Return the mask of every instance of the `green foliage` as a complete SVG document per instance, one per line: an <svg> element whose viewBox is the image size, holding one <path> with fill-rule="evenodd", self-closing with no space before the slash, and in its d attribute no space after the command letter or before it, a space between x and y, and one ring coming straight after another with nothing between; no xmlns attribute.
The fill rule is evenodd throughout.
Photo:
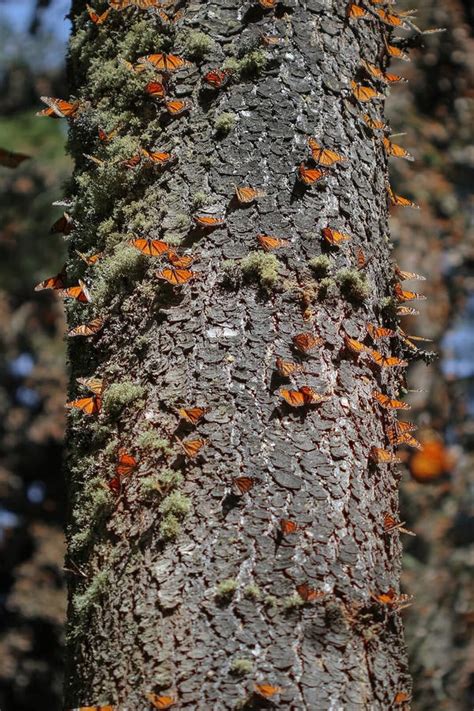
<svg viewBox="0 0 474 711"><path fill-rule="evenodd" d="M301 598L299 594L295 593L293 595L285 597L282 602L284 611L290 611L302 607L305 603L303 599Z"/></svg>
<svg viewBox="0 0 474 711"><path fill-rule="evenodd" d="M253 584L246 586L243 592L244 597L250 599L254 600L258 600L261 596L261 592L258 586L257 586Z"/></svg>
<svg viewBox="0 0 474 711"><path fill-rule="evenodd" d="M105 591L109 577L108 571L104 570L97 573L83 593L75 595L72 600L73 609L82 622L89 614L93 606L100 598L103 592Z"/></svg>
<svg viewBox="0 0 474 711"><path fill-rule="evenodd" d="M336 292L336 283L334 279L329 277L325 277L320 281L318 289L318 299L325 299L334 296Z"/></svg>
<svg viewBox="0 0 474 711"><path fill-rule="evenodd" d="M242 272L246 278L257 280L264 289L272 289L276 284L278 280L278 269L279 263L275 255L259 251L254 251L242 260L240 264Z"/></svg>
<svg viewBox="0 0 474 711"><path fill-rule="evenodd" d="M144 269L145 263L143 255L131 246L122 244L117 246L113 254L105 256L98 264L97 269L97 275L93 291L93 300L99 307L104 305L114 296L123 291L124 286L129 284L135 281L141 277Z"/></svg>
<svg viewBox="0 0 474 711"><path fill-rule="evenodd" d="M162 513L166 516L171 514L177 518L184 518L191 511L191 503L190 499L178 491L175 491L170 494L164 499L159 508Z"/></svg>
<svg viewBox="0 0 474 711"><path fill-rule="evenodd" d="M232 598L238 588L238 584L236 580L232 578L230 578L222 581L217 585L216 596L217 597L224 600L228 600Z"/></svg>
<svg viewBox="0 0 474 711"><path fill-rule="evenodd" d="M73 513L74 523L76 531L69 539L69 548L70 552L77 552L86 546L92 541L94 533L110 511L113 502L111 493L103 486L103 479L100 477L94 477L84 484L74 503ZM77 477L78 473L73 470L71 473Z"/></svg>
<svg viewBox="0 0 474 711"><path fill-rule="evenodd" d="M136 384L131 381L124 381L120 383L113 383L106 389L103 400L103 408L106 413L115 418L120 414L123 408L143 396L146 391L143 386Z"/></svg>
<svg viewBox="0 0 474 711"><path fill-rule="evenodd" d="M358 270L349 268L345 268L338 271L335 276L336 281L338 284L341 292L349 301L358 302L363 302L369 295L370 291L370 287L365 276Z"/></svg>
<svg viewBox="0 0 474 711"><path fill-rule="evenodd" d="M164 517L160 524L160 533L163 539L170 541L176 539L179 534L181 530L181 525L177 517L172 514L168 514L168 515Z"/></svg>
<svg viewBox="0 0 474 711"><path fill-rule="evenodd" d="M267 595L266 597L265 595L264 601L263 601L266 607L274 608L278 607L277 606L278 601L276 597L271 595Z"/></svg>
<svg viewBox="0 0 474 711"><path fill-rule="evenodd" d="M162 438L156 430L148 430L138 435L136 440L137 446L141 449L161 450L165 453L171 453L172 449L170 445L170 440Z"/></svg>
<svg viewBox="0 0 474 711"><path fill-rule="evenodd" d="M326 276L329 271L331 264L331 259L326 255L320 255L317 257L315 257L309 260L308 264L311 269L316 277L321 278Z"/></svg>
<svg viewBox="0 0 474 711"><path fill-rule="evenodd" d="M235 676L244 676L253 672L253 663L251 660L242 658L237 658L232 661L230 669L230 673Z"/></svg>
<svg viewBox="0 0 474 711"><path fill-rule="evenodd" d="M220 135L225 135L229 133L234 127L236 122L236 118L234 114L228 112L224 112L216 117L214 121L214 125L216 132Z"/></svg>
<svg viewBox="0 0 474 711"><path fill-rule="evenodd" d="M196 60L201 60L213 50L215 44L211 37L202 32L196 31L191 31L187 32L184 42L186 55L191 59Z"/></svg>

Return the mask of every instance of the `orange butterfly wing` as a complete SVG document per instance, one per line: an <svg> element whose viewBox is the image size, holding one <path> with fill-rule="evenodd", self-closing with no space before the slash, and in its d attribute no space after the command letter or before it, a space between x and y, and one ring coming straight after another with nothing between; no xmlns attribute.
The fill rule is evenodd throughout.
<svg viewBox="0 0 474 711"><path fill-rule="evenodd" d="M196 225L204 229L211 229L219 227L225 225L225 220L226 219L208 215L194 215L193 220Z"/></svg>
<svg viewBox="0 0 474 711"><path fill-rule="evenodd" d="M58 290L63 290L65 274L66 273L62 272L54 276L46 279L35 286L34 289L36 291L40 291L49 289Z"/></svg>
<svg viewBox="0 0 474 711"><path fill-rule="evenodd" d="M257 694L266 699L272 697L277 694L281 692L281 687L273 685L266 683L258 683L260 684L254 683L254 690Z"/></svg>
<svg viewBox="0 0 474 711"><path fill-rule="evenodd" d="M130 475L137 468L138 464L137 460L125 449L121 448L119 451L119 458L117 466L116 465L115 470L118 476L121 477Z"/></svg>
<svg viewBox="0 0 474 711"><path fill-rule="evenodd" d="M183 419L189 422L194 425L198 424L206 412L208 412L208 408L195 407L193 408L180 408L178 411L179 416Z"/></svg>
<svg viewBox="0 0 474 711"><path fill-rule="evenodd" d="M308 332L304 332L295 335L292 339L293 344L298 351L305 353L311 350L317 346L323 344L323 339L317 337L312 334Z"/></svg>
<svg viewBox="0 0 474 711"><path fill-rule="evenodd" d="M354 353L357 354L365 352L369 350L363 343L346 335L344 339L346 347Z"/></svg>
<svg viewBox="0 0 474 711"><path fill-rule="evenodd" d="M297 372L301 372L302 368L301 366L292 362L286 361L279 357L276 357L276 366L278 371L280 375L284 377L288 377Z"/></svg>
<svg viewBox="0 0 474 711"><path fill-rule="evenodd" d="M142 148L142 153L145 158L156 164L165 165L170 162L173 158L172 154L168 152L150 152Z"/></svg>
<svg viewBox="0 0 474 711"><path fill-rule="evenodd" d="M261 247L267 252L287 246L289 244L288 240L283 239L262 234L257 235L257 239Z"/></svg>
<svg viewBox="0 0 474 711"><path fill-rule="evenodd" d="M92 301L91 296L85 284L79 279L79 284L75 286L59 290L58 293L61 296L67 298L73 298L82 303L88 303Z"/></svg>
<svg viewBox="0 0 474 711"><path fill-rule="evenodd" d="M380 392L374 390L372 394L382 407L388 409L400 409L407 410L412 408L408 403L391 398L387 395Z"/></svg>
<svg viewBox="0 0 474 711"><path fill-rule="evenodd" d="M96 414L100 412L102 404L101 398L97 396L85 398L80 398L69 402L65 404L68 409L78 409L88 416Z"/></svg>
<svg viewBox="0 0 474 711"><path fill-rule="evenodd" d="M353 96L360 102L366 102L370 101L375 98L380 98L383 96L370 86L361 85L353 81L351 82L352 92Z"/></svg>
<svg viewBox="0 0 474 711"><path fill-rule="evenodd" d="M280 530L284 535L288 535L293 534L299 531L299 527L297 523L291 520L287 519L281 519L279 523Z"/></svg>
<svg viewBox="0 0 474 711"><path fill-rule="evenodd" d="M190 110L191 106L190 101L180 100L175 99L171 100L165 102L165 107L169 114L175 116L179 116Z"/></svg>
<svg viewBox="0 0 474 711"><path fill-rule="evenodd" d="M309 138L308 142L311 152L313 160L320 165L328 167L340 162L345 162L347 159L343 156L329 149L325 149L313 138Z"/></svg>
<svg viewBox="0 0 474 711"><path fill-rule="evenodd" d="M190 440L182 441L180 443L184 451L186 456L191 459L197 457L202 448L207 444L207 440L203 439L198 439L194 440Z"/></svg>
<svg viewBox="0 0 474 711"><path fill-rule="evenodd" d="M318 591L311 587L306 583L304 583L297 586L296 587L298 594L302 599L303 601L308 602L313 602L320 598L326 594L324 592Z"/></svg>
<svg viewBox="0 0 474 711"><path fill-rule="evenodd" d="M89 266L91 266L95 264L102 257L104 253L102 252L97 253L89 256L77 250L75 250L76 254Z"/></svg>
<svg viewBox="0 0 474 711"><path fill-rule="evenodd" d="M192 255L180 255L174 251L170 250L167 255L169 262L176 268L185 269L189 267L193 263L195 259Z"/></svg>
<svg viewBox="0 0 474 711"><path fill-rule="evenodd" d="M207 84L217 89L224 87L228 82L230 76L230 72L226 70L215 69L208 72L203 76L203 81Z"/></svg>
<svg viewBox="0 0 474 711"><path fill-rule="evenodd" d="M368 332L372 339L378 339L386 337L393 337L397 335L395 331L389 328L377 327L370 323L368 323L366 328Z"/></svg>
<svg viewBox="0 0 474 711"><path fill-rule="evenodd" d="M147 94L153 98L157 98L161 99L165 98L166 93L164 85L160 82L154 81L149 81L146 85L144 90Z"/></svg>
<svg viewBox="0 0 474 711"><path fill-rule="evenodd" d="M168 244L160 240L156 240L141 238L130 240L130 245L132 246L142 253L148 256L161 256L169 252L170 248Z"/></svg>
<svg viewBox="0 0 474 711"><path fill-rule="evenodd" d="M310 168L306 167L304 163L301 163L298 169L298 177L299 181L308 186L312 185L320 181L327 175L329 171L314 168Z"/></svg>
<svg viewBox="0 0 474 711"><path fill-rule="evenodd" d="M349 3L347 10L347 17L352 19L356 19L363 18L369 16L366 10L360 6L353 3Z"/></svg>
<svg viewBox="0 0 474 711"><path fill-rule="evenodd" d="M172 285L177 286L185 284L191 280L196 277L196 273L186 269L165 268L155 274L160 279L166 281Z"/></svg>
<svg viewBox="0 0 474 711"><path fill-rule="evenodd" d="M253 487L256 481L250 477L244 476L234 478L232 482L234 486L238 491L242 495L249 492Z"/></svg>
<svg viewBox="0 0 474 711"><path fill-rule="evenodd" d="M372 447L370 451L369 456L371 460L377 463L400 463L401 459L394 454L382 448Z"/></svg>
<svg viewBox="0 0 474 711"><path fill-rule="evenodd" d="M412 162L414 159L405 149L397 144L393 143L387 138L384 136L382 140L386 154L389 156L403 158Z"/></svg>
<svg viewBox="0 0 474 711"><path fill-rule="evenodd" d="M235 190L236 197L239 204L249 204L255 200L265 195L265 191L251 187L237 187L236 185Z"/></svg>
<svg viewBox="0 0 474 711"><path fill-rule="evenodd" d="M383 356L383 354L376 350L372 349L367 349L367 352L373 362L380 367L384 368L391 367L400 367L408 365L407 361L401 359L393 356Z"/></svg>
<svg viewBox="0 0 474 711"><path fill-rule="evenodd" d="M167 73L171 73L183 68L188 65L188 62L182 58L176 55L162 53L152 54L141 57L136 61L141 64L151 64L154 68Z"/></svg>
<svg viewBox="0 0 474 711"><path fill-rule="evenodd" d="M387 190L390 201L392 205L397 206L410 207L415 209L419 209L419 206L415 203L407 198L401 196L394 193L390 186L387 186Z"/></svg>
<svg viewBox="0 0 474 711"><path fill-rule="evenodd" d="M146 696L147 698L154 707L155 708L163 711L170 708L177 703L176 699L170 696L162 695L160 696L156 694L152 693L147 693Z"/></svg>
<svg viewBox="0 0 474 711"><path fill-rule="evenodd" d="M90 5L86 5L87 10L90 18L93 23L99 25L103 24L107 18L110 12L110 8L106 10L101 14L98 14Z"/></svg>
<svg viewBox="0 0 474 711"><path fill-rule="evenodd" d="M351 236L346 233L340 232L332 229L332 228L327 227L322 229L322 234L324 238L327 242L333 246L337 246L342 243L351 240Z"/></svg>
<svg viewBox="0 0 474 711"><path fill-rule="evenodd" d="M372 119L368 114L364 114L363 113L362 118L368 127L373 130L382 130L386 128L387 127L385 123L379 120Z"/></svg>
<svg viewBox="0 0 474 711"><path fill-rule="evenodd" d="M102 328L104 324L103 319L97 318L84 325L80 325L76 327L69 331L67 335L70 337L74 337L81 336L86 337L94 335L99 332Z"/></svg>
<svg viewBox="0 0 474 711"><path fill-rule="evenodd" d="M280 396L292 407L301 407L307 404L303 393L298 390L294 390L282 389L280 392Z"/></svg>
<svg viewBox="0 0 474 711"><path fill-rule="evenodd" d="M47 104L49 108L37 113L38 116L48 116L54 118L74 117L79 108L79 101L71 102L61 99L43 96L40 96L42 102Z"/></svg>

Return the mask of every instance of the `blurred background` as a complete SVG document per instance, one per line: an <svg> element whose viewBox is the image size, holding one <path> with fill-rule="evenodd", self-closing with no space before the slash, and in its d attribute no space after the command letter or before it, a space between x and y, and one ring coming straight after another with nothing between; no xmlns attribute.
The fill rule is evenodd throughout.
<svg viewBox="0 0 474 711"><path fill-rule="evenodd" d="M408 39L412 63L394 62L393 69L411 81L393 89L387 107L394 133L407 134L396 140L416 156L418 162L391 161L392 184L396 192L422 204L422 211L396 209L390 222L399 267L427 275L427 282L411 282L429 298L419 306L420 316L404 319L405 332L434 339L427 349L440 356L433 362L414 360L408 375L412 418L418 422L425 451L405 454L401 490L402 519L417 537L405 536L403 589L415 596L415 604L404 612L414 685L414 710L471 711L474 707L474 484L471 472L474 467L474 159L474 7L469 0L417 0L417 25L423 28L445 27L447 31ZM63 198L72 163L65 154L66 122L35 118L40 95L67 97L64 62L69 29L67 0L0 0L0 146L33 156L14 170L0 167L0 708L4 711L60 710L61 706L63 622L65 614L62 522L65 505L61 465L66 379L63 308L51 292L33 292L34 284L60 271L65 257L65 241L49 229L65 208L51 204Z"/></svg>

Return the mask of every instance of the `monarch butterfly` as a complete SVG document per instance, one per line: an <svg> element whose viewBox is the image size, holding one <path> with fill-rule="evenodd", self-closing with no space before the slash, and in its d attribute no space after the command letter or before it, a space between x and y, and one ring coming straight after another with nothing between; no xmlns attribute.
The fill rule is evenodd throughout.
<svg viewBox="0 0 474 711"><path fill-rule="evenodd" d="M405 341L409 339L416 341L423 342L432 342L432 339L419 336L409 335L405 333L402 329L399 329L398 335L404 341Z"/></svg>
<svg viewBox="0 0 474 711"><path fill-rule="evenodd" d="M89 323L83 325L79 325L68 332L68 337L88 337L96 334L102 329L104 324L104 320L100 318L92 319Z"/></svg>
<svg viewBox="0 0 474 711"><path fill-rule="evenodd" d="M346 347L351 351L356 354L366 352L370 349L358 340L357 340L345 335L344 340Z"/></svg>
<svg viewBox="0 0 474 711"><path fill-rule="evenodd" d="M378 351L371 349L367 349L367 352L371 360L377 365L382 368L407 366L408 362L401 359L393 356L386 357Z"/></svg>
<svg viewBox="0 0 474 711"><path fill-rule="evenodd" d="M235 186L235 193L237 200L239 204L250 204L255 200L264 196L266 193L262 190L251 187L239 187Z"/></svg>
<svg viewBox="0 0 474 711"><path fill-rule="evenodd" d="M409 154L404 148L392 142L384 136L382 140L385 151L387 156L403 158L410 161L414 161L414 157Z"/></svg>
<svg viewBox="0 0 474 711"><path fill-rule="evenodd" d="M147 9L156 7L157 9L161 4L162 0L109 0L109 5L113 8L117 10L122 10L127 8L131 6L135 6L139 9Z"/></svg>
<svg viewBox="0 0 474 711"><path fill-rule="evenodd" d="M331 150L323 148L314 138L310 137L308 140L308 144L310 149L313 160L320 165L327 167L329 167L337 163L347 161L347 158Z"/></svg>
<svg viewBox="0 0 474 711"><path fill-rule="evenodd" d="M66 403L65 407L69 409L78 409L88 416L91 416L100 412L102 405L102 398L98 396L94 395L95 396L84 398L80 398L67 403Z"/></svg>
<svg viewBox="0 0 474 711"><path fill-rule="evenodd" d="M182 285L197 277L196 273L186 269L165 268L160 271L156 272L156 276L160 279L164 280L173 285Z"/></svg>
<svg viewBox="0 0 474 711"><path fill-rule="evenodd" d="M146 66L142 64L135 64L135 65L120 57L119 59L120 63L130 71L131 71L136 74L140 74L146 71Z"/></svg>
<svg viewBox="0 0 474 711"><path fill-rule="evenodd" d="M406 421L396 421L395 424L391 425L386 429L386 433L390 443L394 444L398 436L403 433L415 431L418 427L413 423Z"/></svg>
<svg viewBox="0 0 474 711"><path fill-rule="evenodd" d="M110 8L106 10L101 14L98 14L91 6L87 4L86 7L90 18L93 23L97 25L102 25L107 18L110 12Z"/></svg>
<svg viewBox="0 0 474 711"><path fill-rule="evenodd" d="M390 452L382 448L371 447L369 455L370 459L376 463L400 463L401 459L393 453Z"/></svg>
<svg viewBox="0 0 474 711"><path fill-rule="evenodd" d="M278 0L258 0L258 2L261 8L266 10L269 9L273 9L277 6Z"/></svg>
<svg viewBox="0 0 474 711"><path fill-rule="evenodd" d="M134 472L138 466L138 462L125 448L121 448L119 451L118 463L115 468L116 473L120 477L128 476Z"/></svg>
<svg viewBox="0 0 474 711"><path fill-rule="evenodd" d="M412 280L418 280L425 281L426 279L425 277L419 274L413 272L403 271L397 266L395 268L395 272L398 277L401 281Z"/></svg>
<svg viewBox="0 0 474 711"><path fill-rule="evenodd" d="M292 342L295 348L302 353L306 353L311 350L323 343L323 339L315 336L309 332L304 332L297 334L292 338Z"/></svg>
<svg viewBox="0 0 474 711"><path fill-rule="evenodd" d="M414 316L419 315L419 311L411 307L403 305L401 305L397 307L397 315L402 316Z"/></svg>
<svg viewBox="0 0 474 711"><path fill-rule="evenodd" d="M404 594L396 594L393 588L389 588L386 592L375 594L371 594L373 599L381 604L399 609L403 609L403 607L407 607L407 601L412 599L411 596ZM402 608L399 606L403 604Z"/></svg>
<svg viewBox="0 0 474 711"><path fill-rule="evenodd" d="M152 66L156 69L167 73L171 73L180 70L190 64L187 61L181 57L176 55L160 53L142 56L136 61L140 64L147 64Z"/></svg>
<svg viewBox="0 0 474 711"><path fill-rule="evenodd" d="M181 418L194 425L196 425L200 422L203 417L209 410L208 408L198 407L191 408L179 408L178 413Z"/></svg>
<svg viewBox="0 0 474 711"><path fill-rule="evenodd" d="M98 130L98 136L100 140L106 143L108 143L117 135L121 128L121 126L119 126L111 130L108 134L106 131L99 127Z"/></svg>
<svg viewBox="0 0 474 711"><path fill-rule="evenodd" d="M104 252L95 253L95 254L89 256L75 249L75 253L89 266L91 266L95 264L104 254Z"/></svg>
<svg viewBox="0 0 474 711"><path fill-rule="evenodd" d="M161 256L170 250L170 246L164 241L147 238L138 238L130 240L129 244L142 253L148 256Z"/></svg>
<svg viewBox="0 0 474 711"><path fill-rule="evenodd" d="M71 287L59 290L58 293L61 296L65 298L72 298L82 303L87 303L93 301L89 291L84 283L80 279L78 285Z"/></svg>
<svg viewBox="0 0 474 711"><path fill-rule="evenodd" d="M344 242L351 240L351 236L349 234L334 230L331 228L327 227L322 229L322 234L324 238L330 245L334 246L338 246Z"/></svg>
<svg viewBox="0 0 474 711"><path fill-rule="evenodd" d="M366 10L360 6L353 3L349 3L347 10L347 17L351 19L355 19L364 18L368 16L368 14Z"/></svg>
<svg viewBox="0 0 474 711"><path fill-rule="evenodd" d="M225 225L225 218L223 218L207 215L194 215L192 219L196 225L204 229L211 229L219 227Z"/></svg>
<svg viewBox="0 0 474 711"><path fill-rule="evenodd" d="M374 340L386 337L393 337L397 335L396 331L388 328L381 327L377 327L370 323L368 323L366 327L369 334Z"/></svg>
<svg viewBox="0 0 474 711"><path fill-rule="evenodd" d="M398 15L389 12L382 9L375 9L376 13L383 22L388 25L394 27L402 27L408 29L404 23Z"/></svg>
<svg viewBox="0 0 474 711"><path fill-rule="evenodd" d="M302 366L292 362L286 361L279 357L276 357L276 366L279 374L283 377L289 377L295 373L304 371Z"/></svg>
<svg viewBox="0 0 474 711"><path fill-rule="evenodd" d="M374 65L364 60L362 64L368 73L372 76L381 81L390 84L390 83L407 82L405 77L394 74L388 73L384 73L381 69Z"/></svg>
<svg viewBox="0 0 474 711"><path fill-rule="evenodd" d="M309 168L305 166L304 162L299 165L298 171L298 180L305 185L310 186L323 179L329 172L328 170L324 170L313 168Z"/></svg>
<svg viewBox="0 0 474 711"><path fill-rule="evenodd" d="M394 193L390 186L387 186L387 190L390 201L392 205L396 206L411 207L415 209L419 209L419 206L415 203L407 198L398 195Z"/></svg>
<svg viewBox="0 0 474 711"><path fill-rule="evenodd" d="M77 378L77 382L92 392L93 394L101 397L105 388L105 382L103 379L94 377L86 378Z"/></svg>
<svg viewBox="0 0 474 711"><path fill-rule="evenodd" d="M361 248L357 248L356 251L356 258L357 266L359 270L364 268L367 264L367 260L366 256L364 252Z"/></svg>
<svg viewBox="0 0 474 711"><path fill-rule="evenodd" d="M223 88L228 83L231 73L229 70L224 70L217 69L207 72L203 77L203 81L210 86L216 89Z"/></svg>
<svg viewBox="0 0 474 711"><path fill-rule="evenodd" d="M400 284L398 282L394 288L394 294L396 298L399 302L403 302L415 300L426 300L426 295L415 292L403 290Z"/></svg>
<svg viewBox="0 0 474 711"><path fill-rule="evenodd" d="M168 113L173 116L179 116L191 110L191 103L186 100L178 100L165 101L165 107Z"/></svg>
<svg viewBox="0 0 474 711"><path fill-rule="evenodd" d="M142 154L138 153L124 160L120 161L120 165L121 165L129 169L133 169L139 165L141 161L141 155Z"/></svg>
<svg viewBox="0 0 474 711"><path fill-rule="evenodd" d="M389 513L384 514L384 532L387 533L393 532L394 530L398 530L403 533L413 536L417 535L415 533L403 527L405 522L399 522Z"/></svg>
<svg viewBox="0 0 474 711"><path fill-rule="evenodd" d="M180 255L174 251L170 250L167 255L167 258L174 268L185 269L189 267L194 262L195 258L190 255Z"/></svg>
<svg viewBox="0 0 474 711"><path fill-rule="evenodd" d="M283 42L281 38L276 36L262 34L260 37L261 43L269 47L282 44Z"/></svg>
<svg viewBox="0 0 474 711"><path fill-rule="evenodd" d="M406 702L410 700L410 696L407 692L403 691L398 691L395 696L393 703L396 704L400 704Z"/></svg>
<svg viewBox="0 0 474 711"><path fill-rule="evenodd" d="M55 276L46 279L35 286L34 289L35 291L48 290L46 289L61 290L64 286L64 282L66 275L65 269L63 268L60 273Z"/></svg>
<svg viewBox="0 0 474 711"><path fill-rule="evenodd" d="M294 534L300 530L300 526L295 522L291 520L287 519L281 519L279 522L280 532L286 535Z"/></svg>
<svg viewBox="0 0 474 711"><path fill-rule="evenodd" d="M405 61L411 61L409 56L400 48L394 45L390 45L386 43L387 53L391 56L398 59Z"/></svg>
<svg viewBox="0 0 474 711"><path fill-rule="evenodd" d="M145 149L141 149L142 155L148 160L156 164L165 165L171 161L172 161L174 157L171 153L167 152L151 152Z"/></svg>
<svg viewBox="0 0 474 711"><path fill-rule="evenodd" d="M197 439L193 440L178 441L180 444L185 454L188 458L193 459L197 457L201 449L207 444L207 440L203 439Z"/></svg>
<svg viewBox="0 0 474 711"><path fill-rule="evenodd" d="M281 687L276 686L266 683L254 683L254 692L258 695L266 699L272 697L277 694L281 692ZM260 4L261 2L264 0L260 0Z"/></svg>
<svg viewBox="0 0 474 711"><path fill-rule="evenodd" d="M270 236L262 234L257 235L257 239L261 247L267 252L287 246L290 242L288 240Z"/></svg>
<svg viewBox="0 0 474 711"><path fill-rule="evenodd" d="M354 81L351 82L352 94L357 100L361 102L366 102L370 101L375 98L382 98L383 95L379 94L376 90L369 86L361 85Z"/></svg>
<svg viewBox="0 0 474 711"><path fill-rule="evenodd" d="M291 407L300 407L317 404L327 401L330 397L318 394L310 386L303 386L296 390L292 390L284 389L280 390L280 394Z"/></svg>
<svg viewBox="0 0 474 711"><path fill-rule="evenodd" d="M398 400L390 398L388 395L375 390L372 393L373 397L378 401L381 406L386 409L392 409L397 410L399 409L404 410L408 410L412 408L408 403Z"/></svg>
<svg viewBox="0 0 474 711"><path fill-rule="evenodd" d="M177 703L176 699L170 696L163 695L159 696L153 693L147 693L146 696L147 698L154 707L155 708L163 711L170 708Z"/></svg>
<svg viewBox="0 0 474 711"><path fill-rule="evenodd" d="M419 450L423 450L423 445L415 438L409 433L405 432L397 437L394 443L397 446L402 444L413 448Z"/></svg>
<svg viewBox="0 0 474 711"><path fill-rule="evenodd" d="M96 164L97 165L101 166L105 164L105 161L94 156L84 153L83 155L89 160Z"/></svg>
<svg viewBox="0 0 474 711"><path fill-rule="evenodd" d="M149 81L146 85L144 90L150 97L155 98L164 99L166 94L165 87L163 83L156 81Z"/></svg>
<svg viewBox="0 0 474 711"><path fill-rule="evenodd" d="M296 588L298 595L306 602L313 602L326 595L323 591L318 591L311 587L306 583L302 583L304 584L297 585Z"/></svg>
<svg viewBox="0 0 474 711"><path fill-rule="evenodd" d="M254 487L255 481L253 478L246 476L241 476L233 479L232 483L234 487L241 496L247 493Z"/></svg>
<svg viewBox="0 0 474 711"><path fill-rule="evenodd" d="M364 121L369 128L373 130L383 130L387 128L387 125L383 122L379 120L373 119L367 114L363 114L362 117Z"/></svg>
<svg viewBox="0 0 474 711"><path fill-rule="evenodd" d="M40 99L50 108L44 109L36 114L38 116L47 116L53 118L73 118L76 114L79 108L79 101L70 102L68 101L56 98L41 96Z"/></svg>
<svg viewBox="0 0 474 711"><path fill-rule="evenodd" d="M161 9L157 9L157 13L162 22L166 24L175 23L183 17L184 11L182 10L175 12L172 17L166 13Z"/></svg>
<svg viewBox="0 0 474 711"><path fill-rule="evenodd" d="M21 163L30 158L28 155L14 152L8 150L0 147L0 165L4 167L10 168L14 168L18 167Z"/></svg>

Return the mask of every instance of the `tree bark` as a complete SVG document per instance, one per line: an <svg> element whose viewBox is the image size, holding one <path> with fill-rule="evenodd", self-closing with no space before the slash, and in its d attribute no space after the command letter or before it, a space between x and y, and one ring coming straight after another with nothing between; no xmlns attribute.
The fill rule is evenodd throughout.
<svg viewBox="0 0 474 711"><path fill-rule="evenodd" d="M69 64L71 92L81 100L80 114L71 122L70 147L76 160L72 212L75 222L69 264L70 279L85 276L94 301L69 307L70 327L101 316L105 328L93 339L70 339L71 397L79 397L75 378L94 375L106 380L103 409L97 417L70 416L67 465L71 509L68 523L69 619L67 707L111 702L121 709L148 709L147 693L170 694L182 709L258 708L266 703L253 689L256 682L282 687L270 700L278 709L392 709L396 693L410 689L400 613L374 600L374 595L398 587L401 560L398 533L384 534L384 513L396 513L398 476L394 465L375 465L368 460L371 446L385 447L387 416L372 399L373 389L396 394L400 376L348 351L344 335L366 342L366 323L381 324L384 299L390 296L393 280L387 222L387 163L380 138L359 118L367 109L353 100L350 85L363 59L379 65L387 30L378 20L347 21L345 0L285 1L273 12L228 0L185 3L183 20L165 25L153 12L132 8L111 14L103 26L90 23L83 0L73 0ZM169 94L193 101L190 112L173 120L143 90L154 73L136 74L122 63L159 50L187 56L192 65L171 77ZM155 277L161 260L143 256L127 244L133 234L163 240L195 255L198 279L175 289ZM296 181L297 166L308 159L308 135L348 158L308 190ZM133 170L119 163L141 148L172 151L179 161L161 172L144 161ZM315 406L290 408L278 391L307 385L331 398ZM139 460L139 470L123 479L119 495L109 490L120 446ZM227 86L218 91L203 88L201 76L227 60L234 71ZM193 227L191 215L210 212L226 218L225 227L206 232ZM294 352L292 337L309 331L323 343L306 356ZM266 256L255 238L260 233L286 238L290 245ZM259 188L266 193L247 207L236 204L233 185ZM326 246L320 232L327 226L353 235L340 249ZM289 380L277 376L275 357L303 364L304 370ZM209 408L195 428L178 419L177 407ZM196 459L185 457L177 438L208 440ZM74 252L105 252L102 260L85 270ZM296 591L302 583L325 595L305 602ZM253 478L253 489L241 495L232 480L241 476ZM109 132L118 125L118 135L107 143L96 138L99 126ZM281 518L297 522L297 533L281 535ZM372 117L383 119L383 100L370 104ZM358 272L355 251L364 250L369 264ZM262 45L262 34L281 37L281 45ZM318 261L319 276L308 262L324 253L330 259ZM98 166L83 156L84 152L107 161ZM396 342L379 348L396 352Z"/></svg>

